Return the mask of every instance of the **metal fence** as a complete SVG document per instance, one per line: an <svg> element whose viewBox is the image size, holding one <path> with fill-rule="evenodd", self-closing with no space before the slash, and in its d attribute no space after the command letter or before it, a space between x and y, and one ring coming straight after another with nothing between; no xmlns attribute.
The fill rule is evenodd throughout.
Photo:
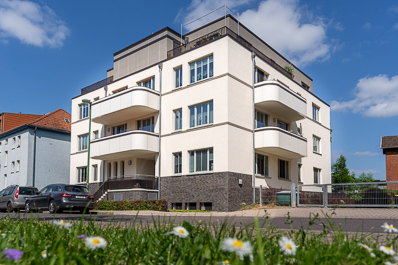
<svg viewBox="0 0 398 265"><path fill-rule="evenodd" d="M296 198L297 206L310 206L331 207L335 206L346 207L398 207L398 181L393 181L391 182L379 182L357 183L331 184L297 185L297 189L292 187L292 191L291 195L292 199L292 207L294 202Z"/></svg>

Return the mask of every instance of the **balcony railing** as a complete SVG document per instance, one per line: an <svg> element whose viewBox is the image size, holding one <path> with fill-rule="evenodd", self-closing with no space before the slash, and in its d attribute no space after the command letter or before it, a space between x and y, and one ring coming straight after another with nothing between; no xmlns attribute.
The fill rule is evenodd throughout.
<svg viewBox="0 0 398 265"><path fill-rule="evenodd" d="M81 90L81 95L83 95L97 89L98 88L103 87L113 82L113 76L107 78L97 82L82 89Z"/></svg>

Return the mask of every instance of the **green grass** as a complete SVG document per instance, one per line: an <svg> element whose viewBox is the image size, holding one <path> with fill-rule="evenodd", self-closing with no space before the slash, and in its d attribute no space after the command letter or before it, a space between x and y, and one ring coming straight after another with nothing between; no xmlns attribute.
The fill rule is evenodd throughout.
<svg viewBox="0 0 398 265"><path fill-rule="evenodd" d="M386 261L392 261L392 257L378 251L381 239L378 235L362 234L349 234L342 231L330 221L324 224L322 231L315 233L311 232L307 229L281 231L268 223L265 227L259 227L258 222L253 219L253 225L242 227L238 227L232 224L233 219L217 225L211 225L205 222L189 223L185 221L182 225L189 231L189 237L183 238L173 235L166 235L176 224L166 224L163 219L154 219L152 224L144 224L136 222L127 224L123 223L75 222L70 230L57 227L50 222L44 222L31 218L27 221L5 218L0 220L0 234L6 234L0 237L0 264L157 264L219 264L223 261L227 260L232 264L382 264ZM221 251L222 240L227 237L235 237L243 241L248 241L253 247L253 263L247 255L243 261L233 253ZM83 234L87 236L102 236L108 243L107 248L91 250L85 246L84 240L76 237ZM291 257L285 256L278 245L281 236L286 236L294 240L298 247L296 255ZM19 261L7 260L2 252L6 249L17 249L25 252ZM391 235L384 239L383 245L396 248L396 235ZM359 242L366 244L374 249L375 258L371 257L367 251L358 245ZM310 216L309 221L310 226L321 223L318 216ZM43 259L40 252L46 249L48 258ZM291 224L292 220L287 216L286 223Z"/></svg>

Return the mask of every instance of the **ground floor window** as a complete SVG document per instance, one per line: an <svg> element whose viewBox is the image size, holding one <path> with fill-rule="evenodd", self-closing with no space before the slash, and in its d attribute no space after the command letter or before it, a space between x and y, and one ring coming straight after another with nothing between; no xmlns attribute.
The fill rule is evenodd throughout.
<svg viewBox="0 0 398 265"><path fill-rule="evenodd" d="M256 154L256 174L259 175L264 176L268 176L268 156L263 155L259 154Z"/></svg>
<svg viewBox="0 0 398 265"><path fill-rule="evenodd" d="M284 160L278 160L279 168L279 177L280 179L284 179L288 180L289 178L289 162Z"/></svg>
<svg viewBox="0 0 398 265"><path fill-rule="evenodd" d="M179 153L175 153L174 156L174 173L177 174L181 174L182 170L182 154L181 152Z"/></svg>
<svg viewBox="0 0 398 265"><path fill-rule="evenodd" d="M86 182L87 178L87 167L79 167L78 169L77 167L78 183L82 183Z"/></svg>
<svg viewBox="0 0 398 265"><path fill-rule="evenodd" d="M93 172L93 179L94 181L98 181L98 165L94 165L92 166Z"/></svg>
<svg viewBox="0 0 398 265"><path fill-rule="evenodd" d="M214 171L213 170L213 148L208 149L192 151L189 152L189 172Z"/></svg>
<svg viewBox="0 0 398 265"><path fill-rule="evenodd" d="M302 164L298 164L298 182L302 182L301 177L301 172Z"/></svg>
<svg viewBox="0 0 398 265"><path fill-rule="evenodd" d="M320 182L320 177L321 169L317 168L314 168L314 184L319 184Z"/></svg>

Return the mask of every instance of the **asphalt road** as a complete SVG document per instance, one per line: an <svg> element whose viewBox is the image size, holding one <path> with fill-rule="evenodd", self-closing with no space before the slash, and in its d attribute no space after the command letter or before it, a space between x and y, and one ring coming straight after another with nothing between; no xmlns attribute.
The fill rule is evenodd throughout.
<svg viewBox="0 0 398 265"><path fill-rule="evenodd" d="M225 217L215 216L211 217L197 216L179 216L175 217L159 215L155 216L141 215L109 215L92 213L91 215L86 215L82 218L86 221L95 220L96 222L113 223L121 223L125 225L132 223L136 223L151 224L155 222L181 224L184 220L194 224L203 221L214 225L219 224L225 221L232 225L240 227L250 226L254 225L254 217ZM348 232L371 233L380 233L384 232L381 226L385 221L398 227L398 221L391 221L391 219L351 219L333 218L329 220L321 218L314 221L310 228L313 231L322 231L325 226L330 228L339 228L340 231ZM21 219L37 218L41 221L49 221L62 219L67 220L81 220L83 214L72 212L67 212L60 214L51 214L47 212L39 213L25 214L23 211L19 213L0 213L0 218L5 218L8 216L14 219ZM259 217L259 223L260 227L266 227L272 225L280 229L292 229L296 230L302 228L307 229L309 226L309 218L292 218L289 220L286 218L273 218L268 219L263 217Z"/></svg>

